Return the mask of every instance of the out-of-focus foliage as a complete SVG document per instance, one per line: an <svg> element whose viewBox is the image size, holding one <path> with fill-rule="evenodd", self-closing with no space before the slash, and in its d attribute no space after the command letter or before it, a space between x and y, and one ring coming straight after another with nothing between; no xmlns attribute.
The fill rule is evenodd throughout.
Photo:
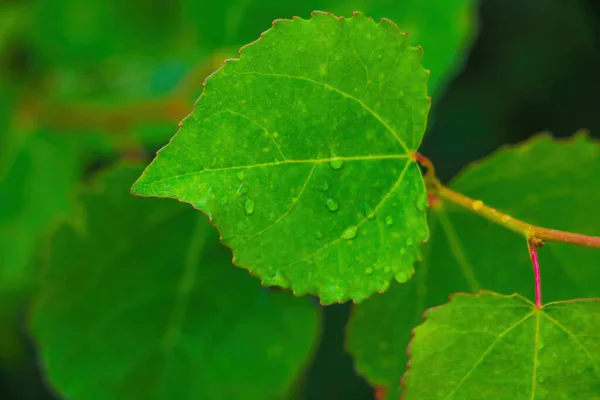
<svg viewBox="0 0 600 400"><path fill-rule="evenodd" d="M434 99L432 114L436 122L423 152L432 157L443 175L450 176L462 164L494 149L499 143L524 137L545 128L566 135L581 127L591 128L592 134L600 133L595 98L600 91L598 30L600 26L600 4L595 0L523 2L519 0L483 0L481 25L474 18L477 1L361 0L309 0L305 2L266 0L227 0L210 2L201 0L118 1L114 0L0 0L0 206L2 241L0 245L0 288L6 292L0 296L0 399L32 399L51 398L35 371L37 360L24 342L29 335L23 327L30 296L37 291L37 271L46 254L46 241L57 222L77 214L82 208L73 199L73 186L93 171L119 158L139 158L155 151L175 133L177 122L191 112L193 101L199 96L203 79L230 57L235 57L237 48L257 38L275 18L307 17L315 8L346 16L358 9L375 18L388 17L408 31L411 44L424 46L424 65L431 70L430 88ZM350 372L347 357L329 358L326 345L316 360L328 360L326 375L311 373L305 398L362 398L368 387ZM482 34L464 72L448 87L480 25ZM330 320L340 321L346 317L341 307L326 309ZM17 269L6 260L24 260ZM22 241L23 232L31 233Z"/></svg>
<svg viewBox="0 0 600 400"><path fill-rule="evenodd" d="M84 210L80 229L64 224L53 236L32 318L32 327L49 381L57 390L68 398L102 399L248 399L256 400L281 398L290 391L312 355L320 330L319 310L311 298L297 299L290 293L268 291L250 276L232 265L230 252L218 243L218 236L205 216L186 206L173 202L138 198L129 194L130 181L142 172L141 166L122 165L102 174L89 186L81 190L80 199Z"/></svg>
<svg viewBox="0 0 600 400"><path fill-rule="evenodd" d="M534 300L534 289L531 262L523 238L513 232L450 204L443 202L430 209L429 216L431 239L423 251L425 260L417 266L414 278L403 285L393 285L384 295L372 297L356 307L348 327L347 347L356 360L356 366L371 382L388 387L390 399L400 395L400 381L407 368L408 357L406 351L414 327L422 322L422 315L427 309L444 303L450 294L457 292L477 293L481 289L518 294ZM600 180L600 146L584 134L580 133L570 140L554 140L545 134L515 147L500 150L468 167L452 182L451 187L463 194L477 198L514 217L542 226L600 236L600 214L593 211L600 198L596 183ZM567 300L580 297L599 297L600 250L560 243L551 243L539 252L543 270L544 301ZM379 329L372 330L379 323Z"/></svg>
<svg viewBox="0 0 600 400"><path fill-rule="evenodd" d="M232 0L205 4L196 0L183 0L193 21L197 23L199 39L217 47L222 47L247 43L257 38L255 32L264 32L273 19L288 18L295 16L307 18L311 10L321 10L331 12L336 15L349 17L354 11L359 11L375 19L386 18L391 19L404 31L409 32L409 42L414 46L422 46L425 50L424 66L432 71L429 86L431 92L437 94L460 67L477 30L477 6L480 0L310 0L303 2L297 2L274 0Z"/></svg>
<svg viewBox="0 0 600 400"><path fill-rule="evenodd" d="M72 205L70 198L71 190L79 175L76 152L60 137L44 131L32 132L19 131L23 136L14 153L5 155L8 159L12 158L12 164L8 171L3 173L0 185L0 196L2 203L0 210L0 241L4 247L2 265L0 272L0 294L20 286L28 280L32 259L40 239L48 227L70 213Z"/></svg>

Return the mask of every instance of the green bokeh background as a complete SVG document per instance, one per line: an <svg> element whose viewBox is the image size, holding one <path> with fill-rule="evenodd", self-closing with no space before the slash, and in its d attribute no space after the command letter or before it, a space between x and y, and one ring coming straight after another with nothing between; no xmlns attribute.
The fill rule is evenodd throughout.
<svg viewBox="0 0 600 400"><path fill-rule="evenodd" d="M402 0L313 0L298 2L275 0L157 0L152 2L139 0L0 0L0 261L7 266L8 255L26 260L25 271L0 271L0 399L55 399L38 367L37 354L26 327L28 305L35 292L36 267L43 264L45 236L62 219L77 210L67 188L91 178L95 172L123 158L149 157L174 134L177 122L188 114L201 91L201 81L242 45L255 40L274 18L307 17L313 9L345 13L360 9L376 17L407 18L406 26L413 43L423 41L426 66L439 64L443 53L429 50L459 40L446 27L462 27L476 34L473 45L464 49L464 60L443 80L439 71L432 70L432 79L444 81L432 91L433 105L427 137L421 152L435 161L440 177L448 179L464 166L506 143L516 143L540 131L550 131L556 136L567 136L584 127L594 136L600 136L600 3L596 0L480 0L476 6L477 24L471 25L464 15L457 20L448 4L465 2ZM344 328L351 305L327 306L320 348L307 375L302 379L299 399L372 399L374 391L356 374L343 346ZM429 21L425 17L435 16L426 36L408 22ZM426 4L416 12L413 4Z"/></svg>

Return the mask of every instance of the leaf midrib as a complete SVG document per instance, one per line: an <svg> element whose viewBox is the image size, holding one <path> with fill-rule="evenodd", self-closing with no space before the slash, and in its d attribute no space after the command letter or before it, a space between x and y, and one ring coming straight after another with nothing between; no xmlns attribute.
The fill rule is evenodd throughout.
<svg viewBox="0 0 600 400"><path fill-rule="evenodd" d="M295 160L289 159L282 161L278 161L248 165L233 166L218 168L207 168L197 171L193 171L182 174L175 175L165 178L152 181L150 184L155 184L168 181L201 174L205 172L216 172L234 170L249 169L283 165L290 164L318 164L329 163L333 161L373 161L395 159L407 159L412 157L408 154L404 155L398 154L391 154L387 155L377 155L337 157L333 157L317 159L309 159ZM139 192L135 191L137 194L143 194ZM137 182L134 189L137 185Z"/></svg>

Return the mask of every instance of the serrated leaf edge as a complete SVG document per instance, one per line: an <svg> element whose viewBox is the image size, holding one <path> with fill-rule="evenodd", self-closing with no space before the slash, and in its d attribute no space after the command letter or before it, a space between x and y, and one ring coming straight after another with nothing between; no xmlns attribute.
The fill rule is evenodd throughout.
<svg viewBox="0 0 600 400"><path fill-rule="evenodd" d="M424 322L414 327L411 331L412 337L408 344L406 353L409 359L406 370L401 379L400 384L402 388L402 393L399 400L403 400L406 393L405 379L410 371L411 367L412 355L410 351L413 342L416 338L415 334L415 330L427 322L427 315L431 312L449 305L458 297L472 297L476 298L485 295L491 295L499 297L503 297L508 299L513 298L517 298L521 300L526 304L531 306L533 313L536 313L538 318L536 324L538 330L539 328L539 316L544 310L544 309L563 304L567 304L586 301L587 302L600 302L600 298L581 298L566 300L556 301L544 304L540 307L537 307L535 303L523 296L517 293L509 294L511 295L502 294L492 291L486 290L482 290L477 293L472 293L460 292L454 293L449 296L450 301L441 305L432 307L426 310L423 315ZM536 348L535 358L537 361L537 346ZM534 365L534 380L536 370Z"/></svg>
<svg viewBox="0 0 600 400"><path fill-rule="evenodd" d="M248 269L236 263L235 258L235 250L229 245L224 242L220 229L213 222L213 218L209 213L175 197L164 195L150 195L144 194L136 190L138 183L143 180L147 171L157 159L160 153L171 144L174 138L180 133L182 124L186 120L192 116L199 101L205 95L204 91L207 83L214 75L218 73L226 66L228 62L235 62L240 60L245 49L252 46L260 41L264 35L273 29L277 23L290 23L297 19L309 22L316 16L326 16L339 20L337 21L348 20L357 17L364 17L373 21L372 16L367 16L359 11L354 11L351 17L336 16L331 12L326 12L316 10L310 13L310 18L306 19L296 16L289 19L275 19L272 23L272 27L261 33L258 39L241 47L238 52L240 57L226 59L220 67L204 79L202 86L203 90L198 99L194 102L192 111L178 123L178 130L168 143L156 152L156 156L152 162L146 167L139 178L135 181L130 190L131 195L146 197L167 198L176 200L182 203L190 205L195 209L205 214L208 218L211 225L218 231L220 243L232 251L232 264L237 267L247 270L250 275L259 279L262 286L269 287L272 285L265 285L261 278ZM300 297L307 294L315 294L319 299L320 305L341 304L351 300L355 304L363 301L370 296L366 296L358 301L348 296L341 296L337 299L323 302L317 289L312 293L307 292L299 294L289 285L286 289L290 289L294 296ZM397 24L388 18L382 18L375 24L388 24L397 30L399 34L403 36L405 41L408 33L401 30ZM418 52L422 61L424 53L421 46L406 46ZM428 89L428 79L430 75L430 70L422 67L426 74L425 85L426 93ZM425 135L423 135L417 144L416 142L416 148L420 147ZM408 156L411 159L407 165L414 161L414 154L409 153ZM427 95L430 105L432 101L431 96ZM374 293L383 293L385 290ZM416 259L414 265L419 261Z"/></svg>

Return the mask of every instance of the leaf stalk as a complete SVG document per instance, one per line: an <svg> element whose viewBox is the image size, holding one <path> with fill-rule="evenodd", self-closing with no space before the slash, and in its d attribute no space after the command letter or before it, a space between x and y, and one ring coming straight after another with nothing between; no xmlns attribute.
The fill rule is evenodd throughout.
<svg viewBox="0 0 600 400"><path fill-rule="evenodd" d="M540 245L534 241L527 241L530 256L533 266L535 281L535 301L536 307L540 308L542 307L541 286L541 277L538 257L537 254L537 249Z"/></svg>

